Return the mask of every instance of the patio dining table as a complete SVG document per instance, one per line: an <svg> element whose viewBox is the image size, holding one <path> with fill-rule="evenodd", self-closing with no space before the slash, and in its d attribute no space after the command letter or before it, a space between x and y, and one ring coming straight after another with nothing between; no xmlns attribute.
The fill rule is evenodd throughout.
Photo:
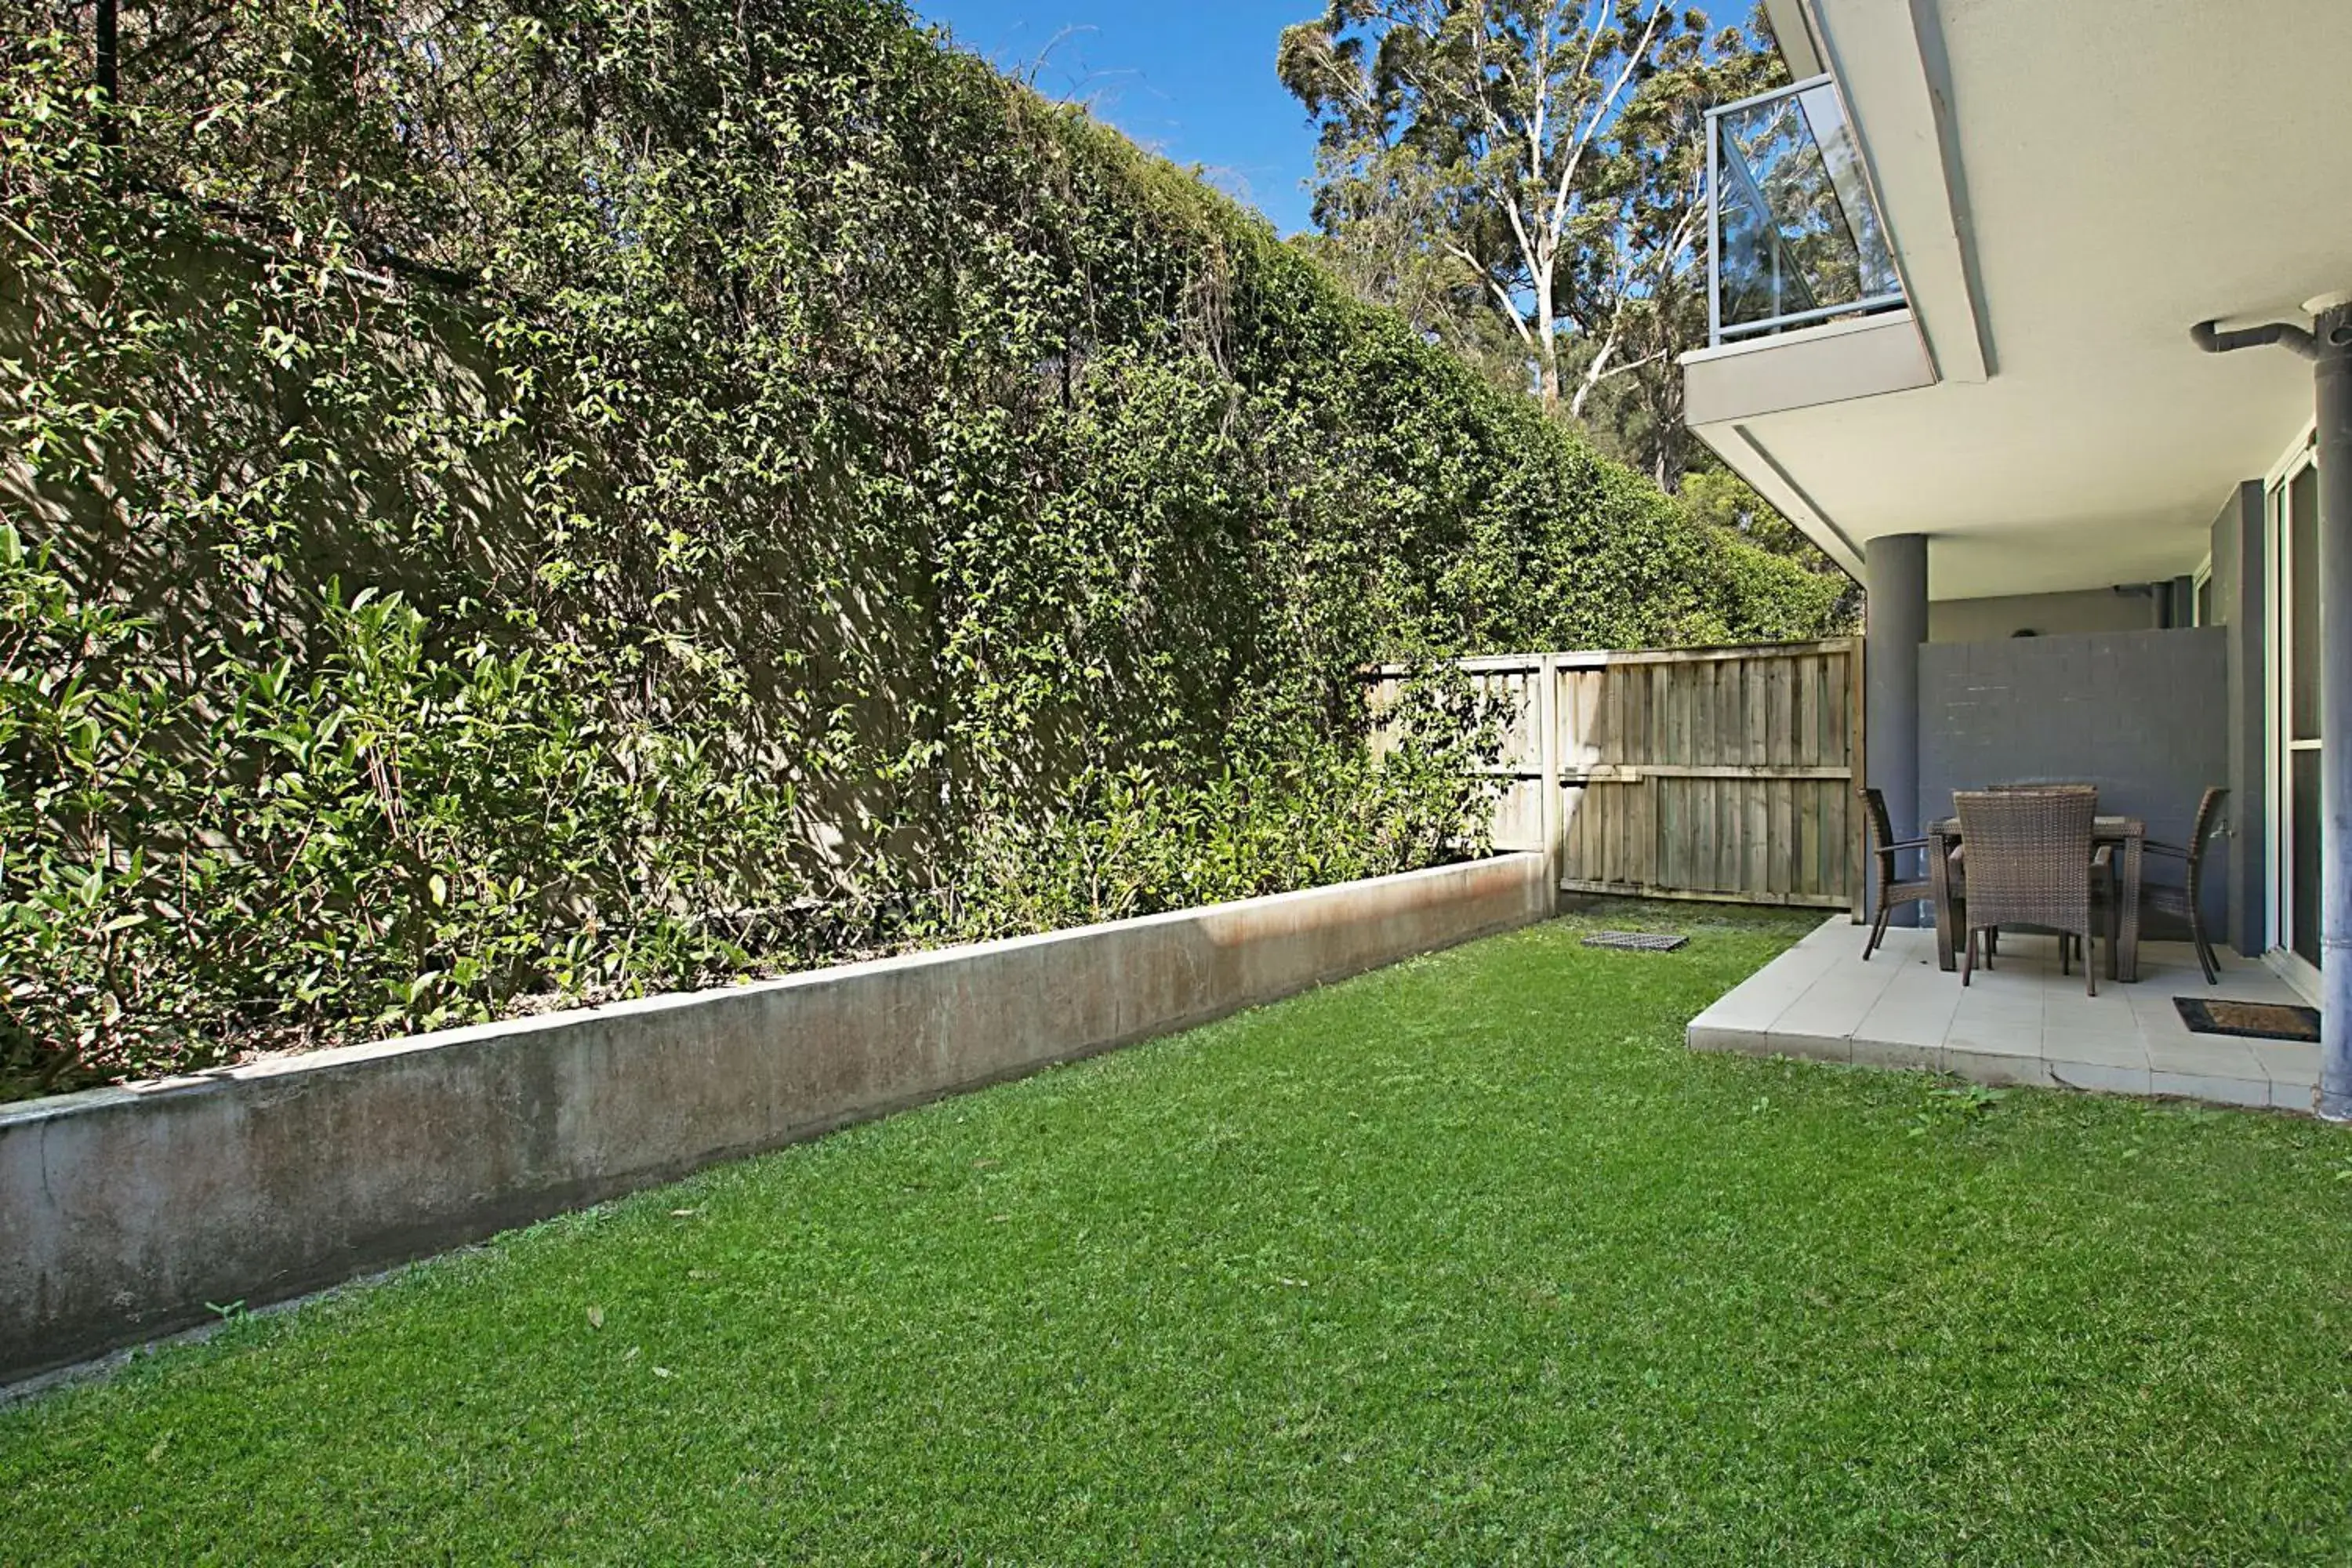
<svg viewBox="0 0 2352 1568"><path fill-rule="evenodd" d="M2094 818L2093 843L2115 847L2117 876L2118 922L2108 948L2108 976L2122 983L2136 982L2143 853L2147 832L2143 818L2103 815ZM1950 851L1962 843L1958 816L1948 816L1930 822L1926 827L1927 855L1932 886L1939 968L1948 973L1957 969L1957 945L1961 938L1949 865Z"/></svg>

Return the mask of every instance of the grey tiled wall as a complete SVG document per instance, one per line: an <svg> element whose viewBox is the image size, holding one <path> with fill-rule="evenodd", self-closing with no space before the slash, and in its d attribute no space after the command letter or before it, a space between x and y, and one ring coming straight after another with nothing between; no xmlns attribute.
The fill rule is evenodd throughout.
<svg viewBox="0 0 2352 1568"><path fill-rule="evenodd" d="M1919 650L1921 820L1950 815L1952 791L1999 783L2053 781L2096 783L2103 811L2144 817L2153 837L2185 844L2202 788L2230 783L2227 644L2219 627L2013 638L1996 642L1927 645ZM2229 843L2220 839L2207 851L2206 916L2217 936L2225 927ZM2153 879L2179 880L2177 861L2150 867Z"/></svg>

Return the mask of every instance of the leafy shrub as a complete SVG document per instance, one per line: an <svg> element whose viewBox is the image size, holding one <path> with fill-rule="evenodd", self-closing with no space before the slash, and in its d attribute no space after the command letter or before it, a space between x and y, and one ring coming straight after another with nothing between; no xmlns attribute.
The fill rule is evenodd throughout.
<svg viewBox="0 0 2352 1568"><path fill-rule="evenodd" d="M867 0L458 0L447 6L167 0L124 13L118 86L100 91L83 14L0 1L0 1052L53 1074L193 1065L256 1038L303 1038L488 1016L529 993L604 995L817 962L877 946L1013 931L1420 865L1465 847L1483 799L1467 769L1492 732L1443 681L1415 688L1399 747L1371 755L1359 671L1371 660L1503 647L1628 646L1821 632L1834 612L1825 585L1714 532L1343 290L1255 217L1073 111L1045 104Z"/></svg>

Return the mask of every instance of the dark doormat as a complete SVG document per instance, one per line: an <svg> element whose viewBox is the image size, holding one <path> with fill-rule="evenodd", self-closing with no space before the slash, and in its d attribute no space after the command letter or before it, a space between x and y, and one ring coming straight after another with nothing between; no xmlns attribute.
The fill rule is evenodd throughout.
<svg viewBox="0 0 2352 1568"><path fill-rule="evenodd" d="M2175 997L2176 1007L2188 1028L2193 1032L2223 1036L2316 1042L2321 1039L2319 1012L2309 1006L2185 997Z"/></svg>

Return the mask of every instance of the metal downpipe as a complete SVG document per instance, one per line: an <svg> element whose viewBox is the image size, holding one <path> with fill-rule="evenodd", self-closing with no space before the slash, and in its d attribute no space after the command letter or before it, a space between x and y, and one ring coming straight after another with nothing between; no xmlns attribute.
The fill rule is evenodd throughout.
<svg viewBox="0 0 2352 1568"><path fill-rule="evenodd" d="M2327 1120L2352 1122L2352 306L2338 306L2322 312L2315 321L2316 447L2319 495L2319 557L2322 660L2322 1037L2318 1110Z"/></svg>
<svg viewBox="0 0 2352 1568"><path fill-rule="evenodd" d="M2310 362L2319 359L2321 351L2313 334L2289 323L2269 323L2253 328L2221 331L2217 321L2208 321L2190 327L2191 341L2201 350L2210 353L2222 353L2251 347L2278 345Z"/></svg>

